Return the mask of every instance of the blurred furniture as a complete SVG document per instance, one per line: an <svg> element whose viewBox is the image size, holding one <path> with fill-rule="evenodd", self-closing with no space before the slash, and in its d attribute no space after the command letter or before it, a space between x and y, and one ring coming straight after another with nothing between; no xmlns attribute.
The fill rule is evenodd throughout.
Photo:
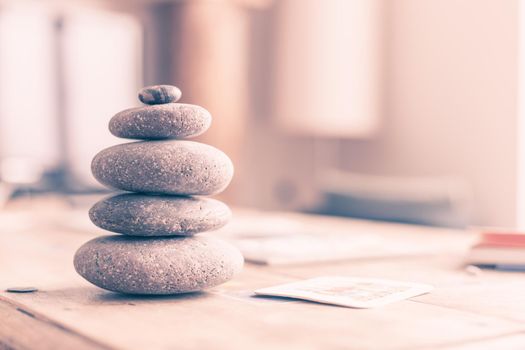
<svg viewBox="0 0 525 350"><path fill-rule="evenodd" d="M32 1L0 0L0 77L0 158L25 156L41 166L55 179L51 191L72 191L91 190L98 188L89 170L92 157L101 149L121 142L106 131L108 120L118 111L139 105L135 92L144 84L174 84L180 86L183 92L182 102L199 104L208 109L214 117L213 128L200 139L221 149L233 159L237 172L234 182L242 179L243 168L240 156L244 143L245 122L250 114L248 107L250 96L249 61L250 49L250 9L267 7L272 0L180 1L176 0L152 1L84 1L80 2L56 1ZM33 103L26 103L29 95Z"/></svg>
<svg viewBox="0 0 525 350"><path fill-rule="evenodd" d="M223 1L207 0L174 1L168 10L171 17L170 26L163 35L170 47L170 65L164 70L170 72L164 79L182 88L182 102L198 104L209 110L213 117L213 121L210 130L196 139L223 150L232 160L235 165L235 174L230 187L219 197L230 200L234 200L247 175L245 171L250 166L249 162L243 161L246 143L247 123L251 116L252 111L250 107L251 92L255 87L251 79L250 73L253 47L252 16L254 9L260 10L269 6L273 0L227 0Z"/></svg>
<svg viewBox="0 0 525 350"><path fill-rule="evenodd" d="M142 26L136 13L138 5L119 6L111 2L9 1L3 1L0 10L0 116L0 168L11 159L23 160L27 168L40 168L40 173L32 185L31 191L60 191L64 192L91 191L98 188L90 172L91 159L101 149L119 142L107 130L108 121L117 111L137 105L136 92L142 84ZM0 173L0 181L5 176Z"/></svg>
<svg viewBox="0 0 525 350"><path fill-rule="evenodd" d="M437 226L463 228L467 226L469 221L469 194L468 187L464 182L454 179L431 177L398 177L376 176L337 171L324 173L319 184L322 199L320 204L311 211L322 214L336 215L375 220L379 220Z"/></svg>
<svg viewBox="0 0 525 350"><path fill-rule="evenodd" d="M211 144L228 154L236 166L236 173L232 185L221 197L231 196L231 191L235 191L235 182L244 175L239 160L241 155L245 125L248 115L249 90L248 69L250 29L249 12L236 1L219 1L202 0L198 1L182 1L174 4L170 10L173 16L170 30L172 66L172 76L167 78L181 88L183 93L182 98L184 102L201 105L211 112L213 119L210 131L199 137L200 141Z"/></svg>
<svg viewBox="0 0 525 350"><path fill-rule="evenodd" d="M247 264L243 272L230 282L207 292L168 297L125 296L98 289L77 276L72 267L72 257L76 249L87 239L99 235L95 228L91 232L66 228L71 213L48 201L24 214L34 218L35 225L14 231L6 226L6 212L0 217L0 259L0 348L15 349L35 348L50 349L385 349L519 349L525 347L525 305L522 301L525 290L525 274L464 270L463 257L474 238L473 234L463 231L371 222L300 214L268 213L235 210L237 219L257 227L269 218L294 221L303 228L317 227L321 231L355 231L368 232L407 241L424 239L430 247L444 244L449 250L443 254L353 261L316 265L271 267ZM321 275L341 275L388 278L434 284L436 289L429 294L377 309L359 310L284 299L252 297L254 289ZM3 293L8 286L37 286L38 292L27 294Z"/></svg>

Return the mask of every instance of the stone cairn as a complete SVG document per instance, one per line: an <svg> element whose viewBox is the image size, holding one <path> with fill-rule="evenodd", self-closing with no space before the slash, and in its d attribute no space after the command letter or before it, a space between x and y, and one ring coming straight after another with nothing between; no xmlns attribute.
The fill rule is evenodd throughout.
<svg viewBox="0 0 525 350"><path fill-rule="evenodd" d="M143 88L139 93L139 98L146 106L128 109L116 114L109 123L109 131L117 137L144 140L117 145L100 151L92 161L92 173L99 182L109 187L134 193L117 194L104 199L94 205L89 212L91 221L100 228L120 234L98 237L84 244L75 254L74 265L77 272L90 282L104 289L123 293L161 295L199 291L228 281L242 268L243 258L237 249L225 242L212 237L195 234L217 229L225 225L231 216L230 210L224 203L210 198L196 197L218 194L226 188L233 176L233 166L230 159L220 150L205 144L180 139L195 137L206 131L211 123L211 116L207 110L195 105L176 103L181 97L181 91L173 86L160 85Z"/></svg>

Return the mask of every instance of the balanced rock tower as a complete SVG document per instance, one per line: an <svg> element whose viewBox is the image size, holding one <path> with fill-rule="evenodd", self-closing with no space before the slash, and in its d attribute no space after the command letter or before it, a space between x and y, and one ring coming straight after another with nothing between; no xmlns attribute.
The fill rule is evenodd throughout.
<svg viewBox="0 0 525 350"><path fill-rule="evenodd" d="M239 251L228 243L212 237L196 234L217 229L226 224L231 215L230 209L220 201L202 197L218 194L226 188L233 176L233 166L230 159L221 151L209 145L180 139L195 137L206 131L211 123L211 115L204 109L195 105L176 103L181 96L180 90L173 86L160 85L143 88L139 93L139 98L146 106L128 109L116 114L109 123L110 132L117 137L144 140L117 145L103 150L96 155L92 162L92 173L99 182L111 188L131 192L113 195L98 202L89 211L91 222L103 229L120 234L98 237L84 244L75 254L74 265L78 273L90 282L104 289L123 293L161 295L199 291L228 281L242 268L243 259Z"/></svg>

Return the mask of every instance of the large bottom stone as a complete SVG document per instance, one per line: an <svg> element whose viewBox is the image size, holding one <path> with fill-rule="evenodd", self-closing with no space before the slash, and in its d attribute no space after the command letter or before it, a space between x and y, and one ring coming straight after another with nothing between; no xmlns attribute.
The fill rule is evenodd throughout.
<svg viewBox="0 0 525 350"><path fill-rule="evenodd" d="M96 225L106 230L129 235L140 236L151 236L192 235L198 233L217 229L225 225L231 217L231 212L227 205L219 201L208 198L179 197L175 196L151 196L139 194L122 194L102 199L92 207L89 213L91 221Z"/></svg>
<svg viewBox="0 0 525 350"><path fill-rule="evenodd" d="M99 287L112 291L131 294L165 295L183 293L203 290L223 283L229 280L242 269L243 257L236 248L221 240L205 236L158 238L149 238L122 236L115 235L98 237L84 244L76 253L74 259L74 266L78 273L90 282Z"/></svg>

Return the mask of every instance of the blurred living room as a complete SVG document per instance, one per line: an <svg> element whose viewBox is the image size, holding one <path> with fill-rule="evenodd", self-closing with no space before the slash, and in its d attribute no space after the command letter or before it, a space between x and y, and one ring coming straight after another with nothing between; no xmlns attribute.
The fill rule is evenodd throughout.
<svg viewBox="0 0 525 350"><path fill-rule="evenodd" d="M0 349L525 349L525 1L513 0L0 0Z"/></svg>

